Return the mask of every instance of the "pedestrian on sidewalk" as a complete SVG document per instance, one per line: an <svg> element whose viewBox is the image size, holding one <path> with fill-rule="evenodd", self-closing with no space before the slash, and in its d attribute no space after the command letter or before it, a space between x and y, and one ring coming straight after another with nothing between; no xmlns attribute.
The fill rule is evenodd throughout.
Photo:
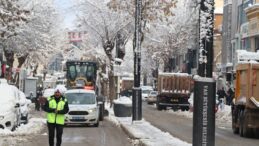
<svg viewBox="0 0 259 146"><path fill-rule="evenodd" d="M224 109L224 105L225 103L224 102L227 95L224 89L224 87L223 87L217 91L218 98L219 102L220 109L223 110Z"/></svg>
<svg viewBox="0 0 259 146"><path fill-rule="evenodd" d="M47 122L49 138L49 146L54 146L54 142L55 132L56 130L56 137L57 141L56 142L56 146L61 146L62 140L63 129L65 120L65 114L68 113L69 109L67 100L62 94L62 90L56 88L53 95L48 98L44 106L44 111L47 112Z"/></svg>
<svg viewBox="0 0 259 146"><path fill-rule="evenodd" d="M227 96L227 105L231 105L234 95L234 91L232 89L230 85L228 85Z"/></svg>

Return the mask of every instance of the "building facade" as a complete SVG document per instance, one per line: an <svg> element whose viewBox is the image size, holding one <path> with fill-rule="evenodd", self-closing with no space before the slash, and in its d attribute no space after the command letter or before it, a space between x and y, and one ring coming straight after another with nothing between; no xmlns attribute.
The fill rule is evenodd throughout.
<svg viewBox="0 0 259 146"><path fill-rule="evenodd" d="M214 19L214 36L213 52L214 56L213 63L213 70L214 72L218 72L219 71L219 67L217 67L221 64L222 52L222 34L223 12L223 0L216 0L215 2Z"/></svg>
<svg viewBox="0 0 259 146"><path fill-rule="evenodd" d="M248 23L247 32L247 38L248 36L250 43L249 41L250 47L250 51L252 51L254 52L259 50L259 0L253 0L245 10L246 15Z"/></svg>
<svg viewBox="0 0 259 146"><path fill-rule="evenodd" d="M222 35L222 50L221 64L220 68L221 68L220 72L224 73L223 74L229 71L230 70L232 70L231 66L232 62L232 57L231 40L231 30L232 16L231 18L232 10L232 0L224 0L223 13L223 18Z"/></svg>

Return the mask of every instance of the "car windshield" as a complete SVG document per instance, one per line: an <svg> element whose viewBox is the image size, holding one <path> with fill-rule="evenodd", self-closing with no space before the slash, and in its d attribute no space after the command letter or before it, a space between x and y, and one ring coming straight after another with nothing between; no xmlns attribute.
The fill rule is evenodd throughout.
<svg viewBox="0 0 259 146"><path fill-rule="evenodd" d="M95 104L95 95L92 93L66 93L65 96L67 97L68 103L69 104Z"/></svg>
<svg viewBox="0 0 259 146"><path fill-rule="evenodd" d="M142 93L145 94L149 94L151 90L142 90Z"/></svg>
<svg viewBox="0 0 259 146"><path fill-rule="evenodd" d="M150 95L157 95L157 92L150 92Z"/></svg>

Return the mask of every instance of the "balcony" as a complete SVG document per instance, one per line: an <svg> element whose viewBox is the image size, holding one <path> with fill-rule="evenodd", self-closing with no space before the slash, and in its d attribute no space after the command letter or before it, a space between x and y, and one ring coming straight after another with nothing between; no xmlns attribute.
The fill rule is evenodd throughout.
<svg viewBox="0 0 259 146"><path fill-rule="evenodd" d="M245 10L248 20L250 20L254 18L259 17L259 2L256 3L246 8Z"/></svg>

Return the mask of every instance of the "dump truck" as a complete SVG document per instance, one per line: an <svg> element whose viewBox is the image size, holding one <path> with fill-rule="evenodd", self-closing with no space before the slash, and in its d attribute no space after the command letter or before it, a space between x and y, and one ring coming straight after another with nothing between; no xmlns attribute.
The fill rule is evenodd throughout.
<svg viewBox="0 0 259 146"><path fill-rule="evenodd" d="M120 96L124 96L131 97L132 95L132 89L134 85L134 78L132 77L122 77L120 83Z"/></svg>
<svg viewBox="0 0 259 146"><path fill-rule="evenodd" d="M157 88L158 90L157 100L156 102L158 111L159 110L165 109L168 107L172 107L173 110L176 110L181 109L182 111L189 110L189 104L188 99L190 98L190 94L193 87L193 81L192 76L186 73L159 73L158 76Z"/></svg>
<svg viewBox="0 0 259 146"><path fill-rule="evenodd" d="M259 53L253 52L242 53L243 56L247 56L247 60L243 57L239 57L239 59L241 59L236 66L236 70L235 89L235 94L232 105L232 128L234 133L238 135L238 132L241 137L252 137L259 134L259 78ZM255 60L251 60L254 58L255 56Z"/></svg>

